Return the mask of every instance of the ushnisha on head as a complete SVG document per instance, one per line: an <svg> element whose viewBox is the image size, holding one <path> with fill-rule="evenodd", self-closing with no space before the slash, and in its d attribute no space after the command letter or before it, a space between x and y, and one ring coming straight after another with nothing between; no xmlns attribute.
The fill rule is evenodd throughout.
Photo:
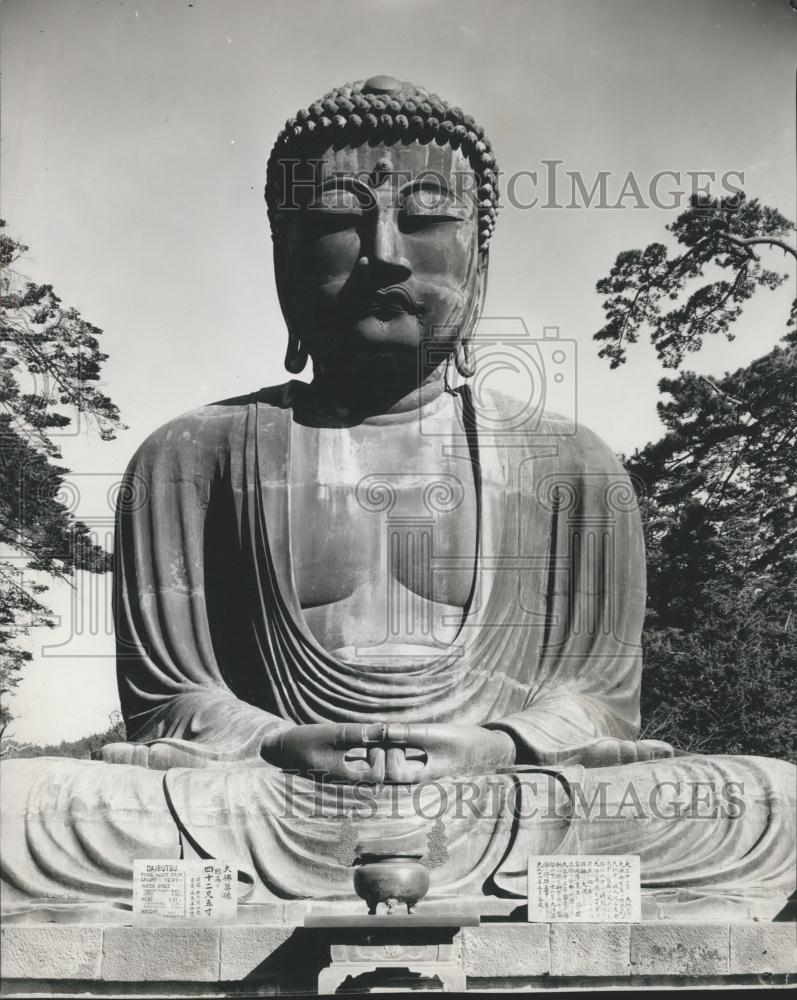
<svg viewBox="0 0 797 1000"><path fill-rule="evenodd" d="M335 89L287 122L272 151L267 170L266 198L273 237L277 288L290 335L285 367L299 373L311 355L318 384L406 384L431 377L447 359L453 360L462 375L472 374L468 339L474 327L484 292L489 243L494 229L498 196L496 163L483 129L462 111L416 85L381 76Z"/></svg>

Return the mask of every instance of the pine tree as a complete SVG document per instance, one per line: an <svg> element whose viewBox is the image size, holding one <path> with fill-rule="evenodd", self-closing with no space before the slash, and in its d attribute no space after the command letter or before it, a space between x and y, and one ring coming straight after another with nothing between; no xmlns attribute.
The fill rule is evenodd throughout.
<svg viewBox="0 0 797 1000"><path fill-rule="evenodd" d="M643 737L664 739L688 751L759 754L793 759L795 706L793 678L797 662L796 578L797 557L797 301L780 344L748 366L714 380L687 370L658 384L664 398L657 406L666 434L638 451L624 463L640 491L648 564L648 603L643 639L645 658L642 689ZM626 349L646 327L664 367L679 368L688 353L698 351L706 335L723 334L730 339L743 304L760 288L776 288L786 277L762 267L757 251L766 246L797 257L788 240L795 227L775 210L742 198L736 206L699 199L668 228L685 251L673 257L662 243L619 254L610 275L597 284L609 322L594 336L613 369L627 361ZM712 265L734 276L706 284L705 269Z"/></svg>
<svg viewBox="0 0 797 1000"><path fill-rule="evenodd" d="M61 453L51 434L69 425L76 411L96 427L102 440L111 440L121 425L117 408L98 386L106 356L99 349L100 330L83 319L77 309L65 307L51 286L30 281L16 267L28 248L5 232L5 222L0 219L0 288L4 307L0 330L0 547L0 693L7 694L19 683L21 670L33 655L19 641L35 627L55 625L50 612L41 599L48 587L40 579L41 574L67 580L78 569L99 573L110 570L110 555L92 541L88 527L74 517L62 499L66 469L58 464ZM0 726L4 727L12 716L8 706L0 706Z"/></svg>

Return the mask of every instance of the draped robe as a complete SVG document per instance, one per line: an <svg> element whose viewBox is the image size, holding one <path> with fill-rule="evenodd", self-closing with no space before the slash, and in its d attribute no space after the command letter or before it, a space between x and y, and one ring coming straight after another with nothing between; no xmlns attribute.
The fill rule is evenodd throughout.
<svg viewBox="0 0 797 1000"><path fill-rule="evenodd" d="M358 837L381 838L402 853L427 842L434 819L443 820L444 861L432 869L433 894L523 896L529 853L633 853L641 855L643 886L666 909L708 899L718 906L775 913L791 890L794 839L793 768L770 759L684 756L613 764L611 740L635 740L639 730L640 641L645 599L644 546L633 489L617 459L593 433L550 415L522 434L513 430L513 401L490 393L474 408L463 398L463 452L474 462L479 527L474 590L462 627L452 647L426 659L364 664L337 659L321 646L305 624L293 577L291 554L291 427L302 415L307 389L295 382L192 411L165 426L142 445L128 468L118 508L115 589L119 689L130 740L151 747L132 758L142 766L94 763L17 762L10 810L24 813L27 846L12 845L3 864L7 898L118 899L128 894L131 859L193 853L236 860L250 900L350 896L352 875L340 850L341 836L354 823ZM264 737L299 723L379 721L468 723L503 729L513 735L521 767L469 781L464 806L454 779L404 789L331 787L280 772L258 756ZM645 807L666 783L689 801L695 781L726 795L728 784L741 782L745 797L739 817L725 800L712 816L680 817L677 809L627 812L627 787ZM607 816L580 815L574 805L597 790L606 796ZM170 767L158 769L164 747Z"/></svg>

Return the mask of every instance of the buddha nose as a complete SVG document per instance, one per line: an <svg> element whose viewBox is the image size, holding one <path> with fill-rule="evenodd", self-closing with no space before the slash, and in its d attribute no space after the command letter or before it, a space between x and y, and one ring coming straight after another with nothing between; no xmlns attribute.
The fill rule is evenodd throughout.
<svg viewBox="0 0 797 1000"><path fill-rule="evenodd" d="M371 258L373 264L382 274L383 278L392 283L403 282L411 276L412 268L407 258L401 255L402 245L402 237L393 211L377 211Z"/></svg>

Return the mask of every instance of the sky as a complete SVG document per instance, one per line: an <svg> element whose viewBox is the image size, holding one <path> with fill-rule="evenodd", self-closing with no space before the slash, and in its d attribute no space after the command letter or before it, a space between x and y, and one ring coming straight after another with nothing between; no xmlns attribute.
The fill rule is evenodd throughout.
<svg viewBox="0 0 797 1000"><path fill-rule="evenodd" d="M61 441L78 515L102 529L112 514L108 499L136 446L165 420L207 402L284 381L285 332L274 289L270 241L262 195L267 154L284 120L338 84L383 73L420 83L464 108L486 127L505 177L529 170L545 177L545 161L560 160L558 178L577 170L590 188L599 171L608 171L609 203L616 202L630 170L644 192L659 170L679 171L683 183L663 182L662 191L689 191L688 171L742 172L747 193L795 217L795 65L797 14L785 0L464 0L194 0L2 0L2 117L0 207L12 233L31 247L22 267L104 331L105 385L129 429L103 444L80 422ZM603 321L595 285L621 250L662 240L677 211L628 199L618 208L517 208L505 202L491 246L487 317L520 317L534 336L556 325L577 370L577 414L616 450L628 452L660 436L657 383L664 374L648 344L636 345L625 368L611 372L591 338ZM47 596L62 624L30 638L34 658L12 703L16 738L43 741L74 738L104 727L117 702L108 597L110 578L78 574L74 588L55 586ZM733 369L770 349L782 334L793 283L746 308L733 342L710 342L689 366L712 375ZM517 181L517 201L531 197L529 175ZM785 272L789 264L774 254L766 263Z"/></svg>

